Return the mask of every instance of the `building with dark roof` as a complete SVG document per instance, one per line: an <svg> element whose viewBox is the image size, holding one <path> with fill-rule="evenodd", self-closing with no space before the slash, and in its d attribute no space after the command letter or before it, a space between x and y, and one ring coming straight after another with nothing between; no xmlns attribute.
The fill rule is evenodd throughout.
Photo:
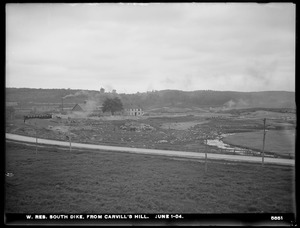
<svg viewBox="0 0 300 228"><path fill-rule="evenodd" d="M82 112L85 110L78 104L76 104L72 109L71 111L74 112L74 111L76 112L80 111L78 112Z"/></svg>

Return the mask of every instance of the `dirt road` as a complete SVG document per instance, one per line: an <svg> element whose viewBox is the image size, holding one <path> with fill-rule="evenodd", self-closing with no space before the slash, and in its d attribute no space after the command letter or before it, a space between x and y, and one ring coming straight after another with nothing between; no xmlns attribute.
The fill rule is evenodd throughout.
<svg viewBox="0 0 300 228"><path fill-rule="evenodd" d="M120 147L114 146L98 145L78 143L71 143L72 148L80 148L98 150L125 152L143 154L161 155L168 156L190 158L201 159L205 159L205 153L192 152L178 151L165 150L149 149L142 148ZM232 155L221 154L209 153L207 155L207 159L222 160L238 161L255 163L259 163L263 162L261 157L248 156ZM295 165L295 160L291 159L286 159L274 158L264 157L264 163L267 164L293 165ZM36 143L36 138L7 133L6 134L6 139L14 140L23 142ZM54 140L42 139L38 138L38 144L54 145L58 146L69 147L70 145L69 141L58 141Z"/></svg>

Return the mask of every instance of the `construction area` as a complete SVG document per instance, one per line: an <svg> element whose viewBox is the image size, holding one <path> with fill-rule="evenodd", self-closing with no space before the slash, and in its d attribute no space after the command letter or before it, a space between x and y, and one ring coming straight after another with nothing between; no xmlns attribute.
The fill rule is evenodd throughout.
<svg viewBox="0 0 300 228"><path fill-rule="evenodd" d="M267 126L269 138L267 138L266 151L266 155L278 157L286 157L293 158L295 146L295 127L296 125L295 114L291 113L281 113L256 110L237 114L227 113L215 113L207 112L188 114L175 114L135 116L129 116L119 115L115 116L87 117L77 116L73 114L67 115L58 114L49 119L32 118L25 121L19 119L12 121L7 121L6 132L15 134L55 140L92 144L154 149L176 150L183 151L202 152L208 149L210 153L237 153L251 155L260 155L262 139L261 133L264 127L262 119L267 118ZM226 134L232 137L232 134L243 134L245 133L251 133L257 136L256 142L250 142L250 146L244 143L240 144L234 139L226 141ZM271 132L279 133L281 143L277 148L272 147L273 141ZM218 146L218 143L223 143L225 138L228 148ZM280 145L285 148L289 148L288 151L282 151ZM240 146L234 148L229 146Z"/></svg>
<svg viewBox="0 0 300 228"><path fill-rule="evenodd" d="M134 115L118 114L114 115L92 112L81 110L78 105L72 107L73 111L66 111L66 102L63 111L25 114L7 115L6 124L6 153L6 207L8 212L19 213L61 213L87 213L91 214L104 213L164 213L168 212L195 213L268 213L294 212L294 172L296 113L284 110L267 110L259 108L247 109L218 110L207 107L182 109L171 107L144 109L141 115L135 115L137 108L129 110ZM31 136L30 140L20 140L21 136ZM47 140L59 140L51 143ZM157 149L150 152L146 149Z"/></svg>

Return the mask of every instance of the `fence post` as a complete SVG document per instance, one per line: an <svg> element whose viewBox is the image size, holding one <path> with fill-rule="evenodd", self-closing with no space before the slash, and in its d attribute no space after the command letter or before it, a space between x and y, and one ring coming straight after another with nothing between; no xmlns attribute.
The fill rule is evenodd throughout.
<svg viewBox="0 0 300 228"><path fill-rule="evenodd" d="M36 133L36 156L37 154L37 147L38 141L37 134L37 130Z"/></svg>
<svg viewBox="0 0 300 228"><path fill-rule="evenodd" d="M70 151L71 153L71 148L72 150L71 145L71 135L69 133L69 139L70 147Z"/></svg>
<svg viewBox="0 0 300 228"><path fill-rule="evenodd" d="M205 173L207 173L207 153L205 153Z"/></svg>
<svg viewBox="0 0 300 228"><path fill-rule="evenodd" d="M207 173L207 135L206 137L206 145L205 149L206 147L205 154L205 173Z"/></svg>

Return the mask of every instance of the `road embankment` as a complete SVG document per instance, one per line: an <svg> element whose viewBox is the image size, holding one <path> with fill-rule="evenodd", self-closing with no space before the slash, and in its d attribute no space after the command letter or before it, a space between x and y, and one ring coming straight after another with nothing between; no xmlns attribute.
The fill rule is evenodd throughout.
<svg viewBox="0 0 300 228"><path fill-rule="evenodd" d="M166 150L150 149L140 148L124 147L101 145L90 144L78 143L71 143L71 147L74 148L88 149L97 150L104 150L109 151L124 152L142 154L160 155L178 157L198 159L205 159L205 153L195 152L178 151ZM36 143L44 145L49 145L66 147L70 147L70 142L66 141L61 141L45 139L31 137L19 135L14 134L6 133L6 139L23 142L32 143ZM262 162L262 157L250 156L233 155L223 154L207 153L207 159L216 160L224 160L241 162L260 163ZM268 164L290 165L295 166L295 159L289 159L273 158L265 157L263 163Z"/></svg>

